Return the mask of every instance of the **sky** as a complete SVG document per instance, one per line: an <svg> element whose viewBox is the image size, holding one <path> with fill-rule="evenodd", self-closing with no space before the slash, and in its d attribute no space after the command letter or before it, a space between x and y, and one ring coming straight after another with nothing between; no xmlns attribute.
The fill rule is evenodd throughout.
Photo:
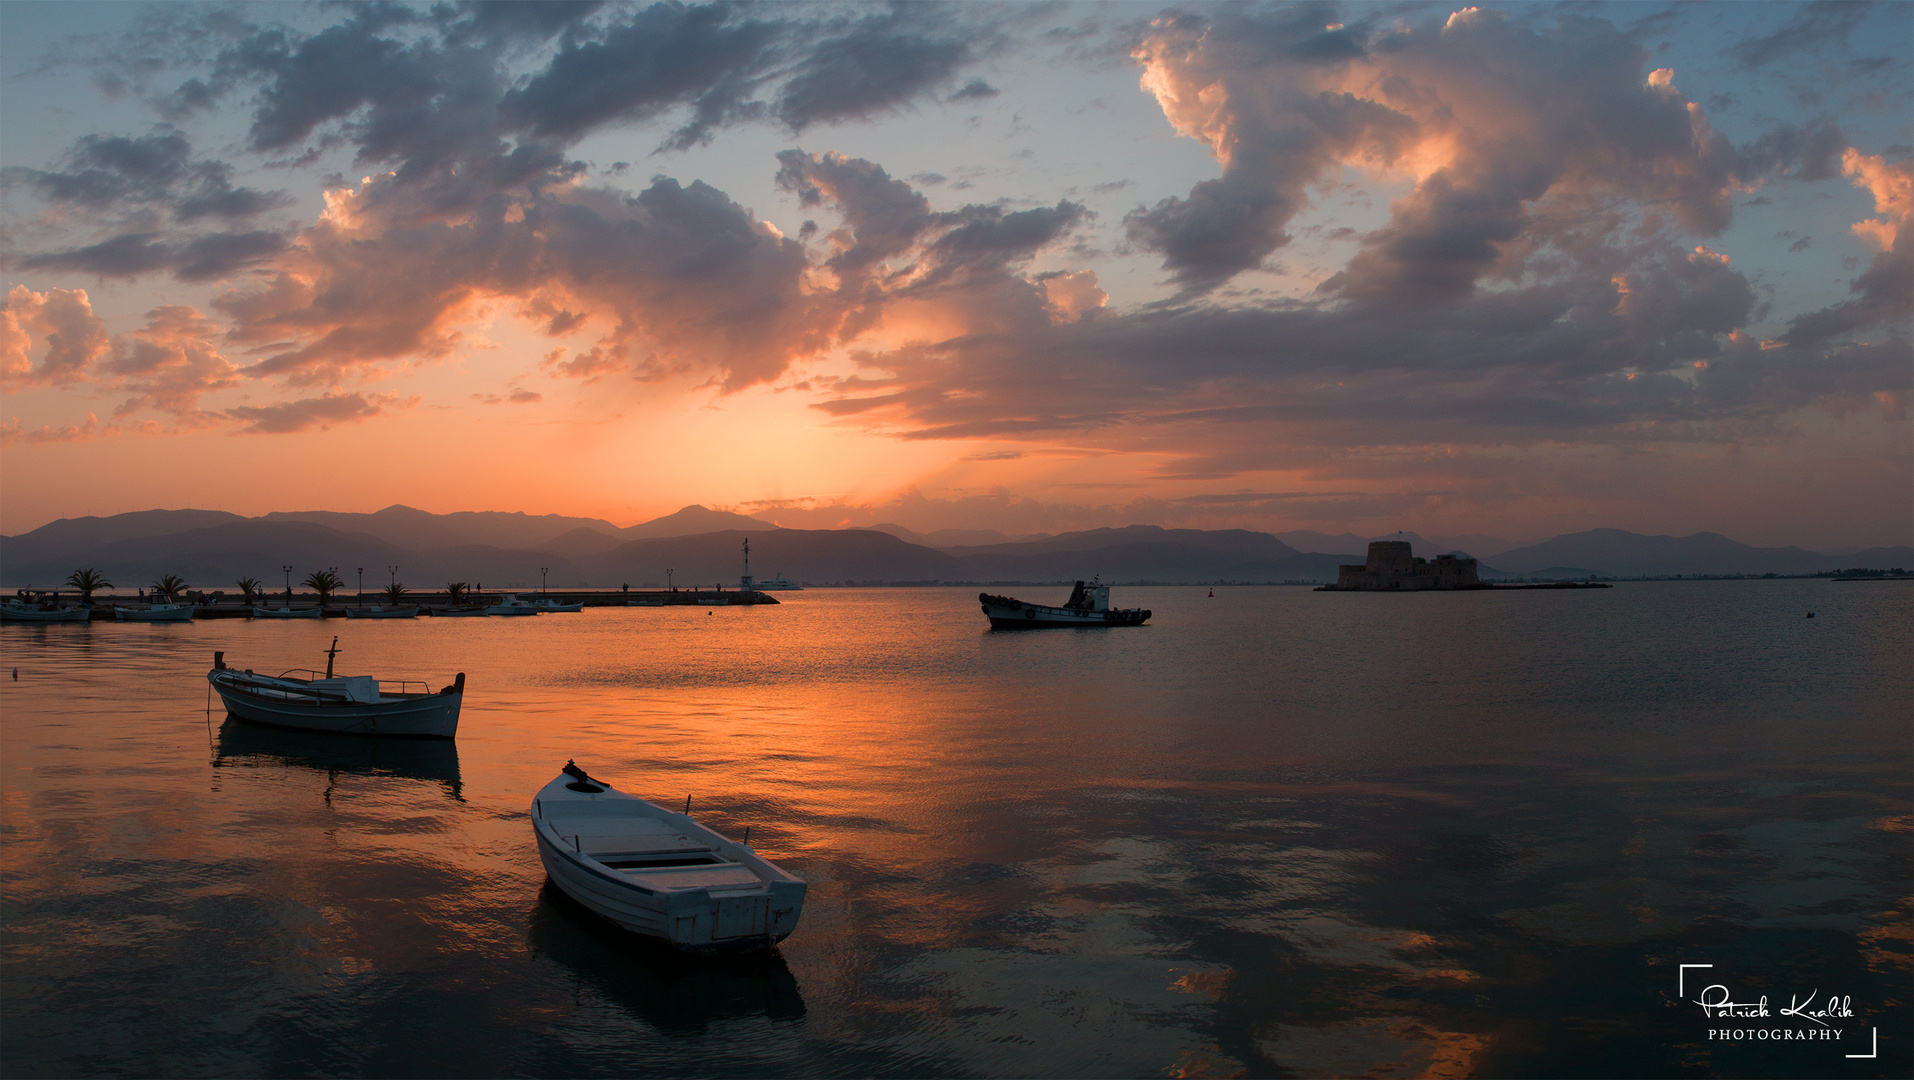
<svg viewBox="0 0 1914 1080"><path fill-rule="evenodd" d="M1549 536L1598 526L1827 548L1914 542L1914 346L1914 4L1507 4L36 4L0 4L0 533L18 534L57 518L146 509L524 511L642 521L697 502L802 527L990 528L1016 534L1116 525Z"/></svg>

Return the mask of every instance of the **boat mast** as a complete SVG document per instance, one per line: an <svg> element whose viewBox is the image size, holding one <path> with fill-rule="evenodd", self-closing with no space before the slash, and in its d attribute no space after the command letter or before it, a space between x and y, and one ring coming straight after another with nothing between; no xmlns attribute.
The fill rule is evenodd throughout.
<svg viewBox="0 0 1914 1080"><path fill-rule="evenodd" d="M338 652L342 651L337 646L338 637L335 634L331 647L325 652L328 658L328 662L326 672L326 678L330 679L333 678L334 658Z"/></svg>

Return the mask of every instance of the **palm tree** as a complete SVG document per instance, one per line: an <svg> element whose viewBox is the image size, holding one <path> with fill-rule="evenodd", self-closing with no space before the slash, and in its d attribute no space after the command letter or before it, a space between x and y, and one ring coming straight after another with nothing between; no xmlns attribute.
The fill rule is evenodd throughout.
<svg viewBox="0 0 1914 1080"><path fill-rule="evenodd" d="M186 589L186 582L177 575L166 574L150 584L149 588L156 596L163 596L169 599Z"/></svg>
<svg viewBox="0 0 1914 1080"><path fill-rule="evenodd" d="M407 590L404 584L395 582L382 591L382 596L387 603L396 607L401 605Z"/></svg>
<svg viewBox="0 0 1914 1080"><path fill-rule="evenodd" d="M342 587L342 581L337 575L329 570L313 572L299 583L303 586L309 588L318 594L321 606L328 604L334 592Z"/></svg>
<svg viewBox="0 0 1914 1080"><path fill-rule="evenodd" d="M469 588L468 583L462 582L451 582L447 584L447 593L449 603L454 606L462 604L465 600Z"/></svg>
<svg viewBox="0 0 1914 1080"><path fill-rule="evenodd" d="M258 579L244 576L235 583L242 590L244 603L251 606L261 594L262 582Z"/></svg>
<svg viewBox="0 0 1914 1080"><path fill-rule="evenodd" d="M67 578L65 583L74 587L81 593L83 603L90 604L92 593L100 589L113 588L112 583L103 575L91 568L83 568L76 571Z"/></svg>

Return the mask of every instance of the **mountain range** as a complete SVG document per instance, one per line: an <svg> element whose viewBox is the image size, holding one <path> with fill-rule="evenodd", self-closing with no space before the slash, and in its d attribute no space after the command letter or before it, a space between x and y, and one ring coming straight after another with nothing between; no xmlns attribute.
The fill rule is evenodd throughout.
<svg viewBox="0 0 1914 1080"><path fill-rule="evenodd" d="M1119 582L1268 582L1333 580L1338 564L1361 560L1369 539L1349 534L1173 529L1144 525L1012 538L990 530L945 530L921 535L901 526L830 530L783 529L770 522L695 505L651 521L621 528L603 519L493 512L432 513L397 505L371 514L318 511L270 513L254 519L220 511L156 510L57 521L17 536L0 537L0 582L9 588L53 585L79 567L93 567L126 589L174 573L198 587L227 588L242 575L282 588L288 565L294 582L316 569L336 569L349 588L383 586L391 575L418 588L437 588L452 580L486 584L487 589L596 587L733 584L741 572L744 541L749 540L755 574L815 583L1052 582L1097 576ZM1883 569L1914 566L1914 547L1886 547L1831 556L1794 547L1756 548L1710 532L1675 538L1596 529L1498 549L1489 563L1481 552L1504 543L1485 536L1424 537L1404 531L1375 539L1407 539L1422 556L1459 549L1483 559L1484 578L1816 573L1859 565Z"/></svg>

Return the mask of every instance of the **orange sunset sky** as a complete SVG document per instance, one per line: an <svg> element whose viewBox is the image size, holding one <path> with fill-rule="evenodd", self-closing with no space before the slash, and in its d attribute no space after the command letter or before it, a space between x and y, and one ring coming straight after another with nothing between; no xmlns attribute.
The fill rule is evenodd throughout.
<svg viewBox="0 0 1914 1080"><path fill-rule="evenodd" d="M1907 96L1914 11L1909 5L1336 5L516 5L374 7L14 4L0 6L4 309L0 314L0 531L15 535L61 517L155 508L517 510L642 521L696 501L807 528L876 523L1031 532L1123 524L1545 536L1599 526L1827 548L1914 540L1914 451L1906 410L1914 374L1914 121Z"/></svg>

